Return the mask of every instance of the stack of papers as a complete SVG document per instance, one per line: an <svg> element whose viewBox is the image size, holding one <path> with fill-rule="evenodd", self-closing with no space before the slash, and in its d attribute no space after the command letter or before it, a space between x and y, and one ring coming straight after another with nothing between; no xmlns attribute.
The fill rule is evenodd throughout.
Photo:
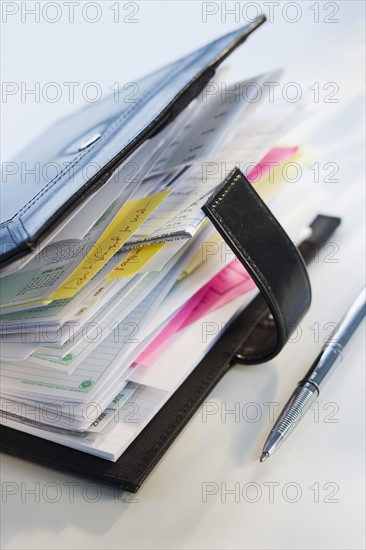
<svg viewBox="0 0 366 550"><path fill-rule="evenodd" d="M305 117L304 109L298 105L282 102L268 104L264 93L260 101L253 97L253 80L259 84L279 78L277 72L262 75L227 90L224 99L221 94L198 98L162 132L145 143L67 220L37 252L1 273L1 307L0 316L1 354L0 403L2 424L112 461L116 460L190 373L220 335L221 328L254 297L256 288L245 269L234 257L202 212L201 207L234 166L239 166L268 203L285 183L278 168L300 155L299 147L278 146L279 140Z"/></svg>

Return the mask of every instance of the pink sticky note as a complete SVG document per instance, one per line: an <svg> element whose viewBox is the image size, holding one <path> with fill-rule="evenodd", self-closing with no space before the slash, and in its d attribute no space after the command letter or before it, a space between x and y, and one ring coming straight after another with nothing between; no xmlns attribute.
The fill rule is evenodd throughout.
<svg viewBox="0 0 366 550"><path fill-rule="evenodd" d="M256 183L260 178L272 169L272 170L283 163L294 155L298 151L299 147L295 146L296 147L275 147L270 150L253 169L249 171L247 175L247 179L252 183Z"/></svg>
<svg viewBox="0 0 366 550"><path fill-rule="evenodd" d="M204 287L194 294L194 295L177 313L155 338L138 357L135 361L135 364L143 364L147 366L151 366L168 341L181 327L191 312L201 300L205 292Z"/></svg>
<svg viewBox="0 0 366 550"><path fill-rule="evenodd" d="M214 310L224 306L227 303L233 300L252 289L255 285L247 272L241 264L234 260L221 271L210 281L203 287L206 291L201 301L195 307L190 314L185 320L181 328L185 327Z"/></svg>
<svg viewBox="0 0 366 550"><path fill-rule="evenodd" d="M136 360L135 364L142 364L146 366L151 366L174 334L197 320L208 313L224 305L252 289L255 285L243 266L234 259L231 263L222 270L210 281L199 290L179 311L156 337L139 356Z"/></svg>

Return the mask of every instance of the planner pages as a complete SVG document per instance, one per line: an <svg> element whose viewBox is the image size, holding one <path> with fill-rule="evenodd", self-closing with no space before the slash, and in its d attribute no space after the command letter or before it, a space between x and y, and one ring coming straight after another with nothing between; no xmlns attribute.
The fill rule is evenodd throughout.
<svg viewBox="0 0 366 550"><path fill-rule="evenodd" d="M303 105L286 102L281 97L269 102L264 83L278 80L281 71L274 71L231 85L213 94L209 84L172 123L137 149L109 178L104 185L76 209L36 252L1 273L1 299L0 322L1 344L0 397L0 424L115 462L193 370L232 319L253 299L257 290L252 280L200 209L211 194L235 166L239 167L267 204L271 204L286 185L285 166L306 162L303 149L296 144L285 142L285 136L307 116ZM263 91L258 99L258 87Z"/></svg>

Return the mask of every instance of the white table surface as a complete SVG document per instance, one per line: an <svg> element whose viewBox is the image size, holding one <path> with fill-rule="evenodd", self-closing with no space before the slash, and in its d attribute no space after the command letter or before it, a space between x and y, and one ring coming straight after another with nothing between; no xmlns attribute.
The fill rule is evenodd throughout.
<svg viewBox="0 0 366 550"><path fill-rule="evenodd" d="M317 103L317 116L297 134L297 141L315 148L321 168L327 162L337 162L339 183L313 182L308 171L300 185L308 187L307 200L301 199L302 215L320 213L340 215L344 222L333 238L335 255L329 256L333 249L322 250L318 261L309 268L314 297L311 308L301 325L301 337L289 344L275 360L255 367L234 367L208 396L215 414L206 417L202 407L146 481L136 496L123 495L103 486L97 490L86 481L1 454L1 548L206 549L364 549L364 326L358 331L339 368L321 394L318 408L311 411L282 449L263 465L257 459L270 426L268 403L283 403L315 357L321 345L314 336L314 324L318 322L320 341L330 333L325 323L336 322L364 282L364 193L363 120L364 2L344 2L319 3L320 22L314 23L313 2L301 2L302 16L296 24L287 22L294 14L284 1L275 11L274 21L261 28L231 59L238 77L244 78L281 65L288 69L285 82L298 82L304 90L318 81L323 100L325 83L334 82L338 84L337 103ZM53 25L46 21L22 23L18 13L2 24L2 81L28 84L52 82L98 82L105 91L117 81L122 84L236 27L234 17L216 13L203 22L201 2L139 2L138 24L113 23L109 2L99 2L103 15L96 25L83 21L76 5L74 23L68 24L65 3L61 1L62 19ZM15 153L55 120L85 103L80 93L72 106L66 97L57 103L22 101L19 94L2 103L2 160L11 160ZM278 215L290 224L297 215L292 204L298 188L292 187L284 194L289 206L285 217L283 206ZM338 23L326 23L322 20L333 11L333 6L339 6ZM224 412L237 407L239 418ZM6 495L12 482L17 494Z"/></svg>

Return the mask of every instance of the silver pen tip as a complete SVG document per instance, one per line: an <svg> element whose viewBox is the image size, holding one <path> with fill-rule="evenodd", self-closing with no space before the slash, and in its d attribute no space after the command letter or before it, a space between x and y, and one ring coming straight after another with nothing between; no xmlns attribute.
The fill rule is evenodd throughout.
<svg viewBox="0 0 366 550"><path fill-rule="evenodd" d="M269 457L269 453L267 452L263 452L260 457L260 459L259 459L261 463L263 462Z"/></svg>

